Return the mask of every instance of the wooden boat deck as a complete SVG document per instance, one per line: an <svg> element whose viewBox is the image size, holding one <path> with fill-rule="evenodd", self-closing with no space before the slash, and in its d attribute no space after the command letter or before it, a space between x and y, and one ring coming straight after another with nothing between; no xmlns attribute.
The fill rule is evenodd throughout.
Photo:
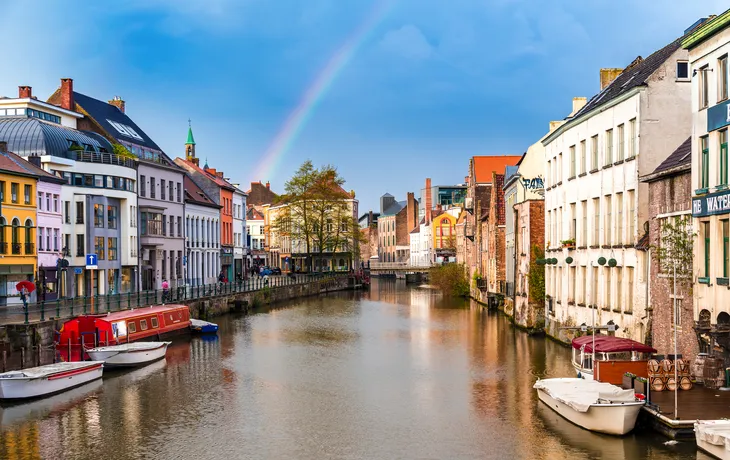
<svg viewBox="0 0 730 460"><path fill-rule="evenodd" d="M724 391L708 389L700 385L695 384L691 390L685 391L679 390L677 399L678 403L678 420L688 421L701 420L713 420L726 418L730 418L730 391ZM674 420L674 391L663 391L659 392L653 391L650 397L651 403L659 407L661 414L670 419Z"/></svg>

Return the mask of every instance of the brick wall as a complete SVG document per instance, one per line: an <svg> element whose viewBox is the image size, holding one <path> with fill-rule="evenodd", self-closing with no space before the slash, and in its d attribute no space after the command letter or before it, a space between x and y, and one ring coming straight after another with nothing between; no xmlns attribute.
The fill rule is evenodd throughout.
<svg viewBox="0 0 730 460"><path fill-rule="evenodd" d="M544 316L544 302L536 302L529 297L530 288L529 283L529 269L532 258L532 249L534 245L544 249L544 200L532 200L515 205L515 211L517 218L515 233L517 241L516 248L516 257L517 261L515 290L516 296L514 315L515 323L534 332L541 332L541 327ZM544 270L544 266L538 266L539 269ZM527 233L527 239L522 237Z"/></svg>
<svg viewBox="0 0 730 460"><path fill-rule="evenodd" d="M399 211L395 216L396 234L396 245L401 246L409 246L409 232L413 229L408 230L408 207L406 206Z"/></svg>
<svg viewBox="0 0 730 460"><path fill-rule="evenodd" d="M493 178L492 183L496 185L490 189L491 195L489 202L489 211L487 227L488 237L488 246L487 250L488 254L488 276L489 292L492 293L504 294L505 268L505 225L504 196L502 188L504 176L500 174L493 173Z"/></svg>
<svg viewBox="0 0 730 460"><path fill-rule="evenodd" d="M653 254L651 261L651 281L650 290L652 311L651 344L661 354L674 354L673 323L673 302L671 296L673 289L673 281L671 273L661 273L657 259ZM661 224L661 220L658 215L682 211L689 211L691 207L691 174L688 172L683 174L658 180L649 184L649 226L650 244L656 248L660 243L659 239ZM692 297L687 287L679 286L678 297L683 297L681 307L681 329L678 329L678 351L686 358L693 360L699 350L696 336L693 327L694 314Z"/></svg>

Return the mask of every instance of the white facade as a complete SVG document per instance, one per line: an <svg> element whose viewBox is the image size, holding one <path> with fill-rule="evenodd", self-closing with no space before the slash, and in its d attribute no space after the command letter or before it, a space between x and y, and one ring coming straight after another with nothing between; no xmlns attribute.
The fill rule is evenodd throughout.
<svg viewBox="0 0 730 460"><path fill-rule="evenodd" d="M248 248L247 247L246 215L247 205L246 201L247 195L237 188L233 193L232 213L233 221L234 265L234 276L237 277L239 276L244 277L248 266L247 261Z"/></svg>
<svg viewBox="0 0 730 460"><path fill-rule="evenodd" d="M185 205L186 239L187 260L185 265L186 271L186 284L194 286L215 283L220 272L220 245L218 228L220 228L220 210L214 207L198 205L187 201Z"/></svg>
<svg viewBox="0 0 730 460"><path fill-rule="evenodd" d="M629 68L612 84L621 85L621 91L601 104L579 113L544 139L546 164L545 223L546 259L557 259L557 264L546 265L546 319L548 332L558 337L560 327L592 325L594 308L596 324L616 323L620 328L617 335L645 341L647 322L649 257L646 251L636 249L635 245L645 232L644 225L648 218L648 186L639 182L639 176L652 172L689 134L689 87L685 81L676 78L677 62L687 59L687 52L679 48L667 54L646 79L646 85L631 86L629 81L637 67ZM575 239L575 251L563 247L562 241ZM601 98L607 91L603 91L594 98Z"/></svg>
<svg viewBox="0 0 730 460"><path fill-rule="evenodd" d="M730 209L728 202L728 137L730 122L728 55L730 51L730 10L707 22L700 30L714 27L714 32L698 38L690 36L684 45L689 47L690 67L687 74L691 77L692 149L693 230L696 235L694 247L694 285L693 290L694 318L707 326L730 322L730 292L727 287L730 274L730 265L727 261L728 249Z"/></svg>
<svg viewBox="0 0 730 460"><path fill-rule="evenodd" d="M409 265L416 267L425 266L420 251L420 224L417 229L409 233L409 244L410 248Z"/></svg>

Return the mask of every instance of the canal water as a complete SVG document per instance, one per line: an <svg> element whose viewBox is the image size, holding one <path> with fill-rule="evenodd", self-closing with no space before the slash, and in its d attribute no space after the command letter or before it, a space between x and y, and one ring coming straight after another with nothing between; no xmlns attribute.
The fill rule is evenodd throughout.
<svg viewBox="0 0 730 460"><path fill-rule="evenodd" d="M694 443L665 444L665 439L651 433L615 438L593 434L568 423L538 402L532 386L537 377L572 376L568 350L552 342L514 330L502 315L487 312L468 301L446 299L432 289L408 287L397 281L375 282L369 292L349 292L302 300L247 316L227 316L218 320L221 327L217 338L193 338L174 342L165 360L130 372L105 372L103 380L47 399L21 405L3 406L0 412L0 459L13 459L281 459L692 459L707 458L695 451Z"/></svg>

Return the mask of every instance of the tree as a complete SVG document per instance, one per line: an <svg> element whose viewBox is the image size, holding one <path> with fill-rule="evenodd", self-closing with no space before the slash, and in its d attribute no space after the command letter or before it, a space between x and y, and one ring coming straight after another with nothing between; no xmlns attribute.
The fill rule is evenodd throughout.
<svg viewBox="0 0 730 460"><path fill-rule="evenodd" d="M664 219L660 224L660 233L659 244L654 247L657 260L661 271L667 273L673 274L676 268L676 273L677 283L681 286L686 287L691 289L693 278L693 273L694 235L691 230L691 220L689 215Z"/></svg>
<svg viewBox="0 0 730 460"><path fill-rule="evenodd" d="M279 207L275 218L271 223L271 230L281 237L290 239L292 253L305 253L307 267L311 272L313 264L312 255L317 253L321 259L326 252L348 251L352 253L357 251L358 243L363 238L352 210L354 193L347 193L342 187L345 181L333 166L327 164L316 169L310 160L306 160L299 168L295 174L285 185L285 193L275 205Z"/></svg>

